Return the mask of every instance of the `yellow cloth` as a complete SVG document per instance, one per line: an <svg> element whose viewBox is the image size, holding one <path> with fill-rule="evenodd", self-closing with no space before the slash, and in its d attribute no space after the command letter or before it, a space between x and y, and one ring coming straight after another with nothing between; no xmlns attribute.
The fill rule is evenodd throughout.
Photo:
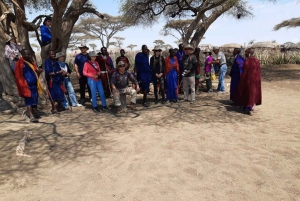
<svg viewBox="0 0 300 201"><path fill-rule="evenodd" d="M36 71L36 67L32 64L26 61L23 62L26 62L33 71L35 73L37 80L37 84L38 94L41 95L44 93L42 86L39 80L39 78Z"/></svg>
<svg viewBox="0 0 300 201"><path fill-rule="evenodd" d="M211 73L211 79L212 81L216 80L216 76L215 73Z"/></svg>

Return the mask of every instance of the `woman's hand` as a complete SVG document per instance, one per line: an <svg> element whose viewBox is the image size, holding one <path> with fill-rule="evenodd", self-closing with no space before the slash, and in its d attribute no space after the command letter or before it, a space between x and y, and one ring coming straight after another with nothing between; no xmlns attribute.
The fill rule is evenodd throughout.
<svg viewBox="0 0 300 201"><path fill-rule="evenodd" d="M81 77L79 73L80 72L76 72L76 75L79 80Z"/></svg>
<svg viewBox="0 0 300 201"><path fill-rule="evenodd" d="M93 78L98 79L98 75L93 75Z"/></svg>
<svg viewBox="0 0 300 201"><path fill-rule="evenodd" d="M139 92L140 90L139 85L136 86L136 91Z"/></svg>

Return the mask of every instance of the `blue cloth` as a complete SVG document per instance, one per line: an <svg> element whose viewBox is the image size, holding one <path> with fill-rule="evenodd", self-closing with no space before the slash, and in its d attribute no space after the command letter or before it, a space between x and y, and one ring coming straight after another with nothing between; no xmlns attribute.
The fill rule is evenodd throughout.
<svg viewBox="0 0 300 201"><path fill-rule="evenodd" d="M83 68L85 63L88 59L88 55L86 55L88 54L84 55L80 53L80 54L77 55L74 62L78 67L78 71L81 77L82 75L83 77Z"/></svg>
<svg viewBox="0 0 300 201"><path fill-rule="evenodd" d="M225 64L220 67L219 82L217 90L220 91L226 92L225 91L225 77L227 70L227 65Z"/></svg>
<svg viewBox="0 0 300 201"><path fill-rule="evenodd" d="M62 89L61 88L62 83L64 79L65 78L61 75L63 74L58 74L51 76L50 77L50 73L54 72L55 73L61 70L58 62L54 62L50 59L47 59L45 62L45 75L47 80L48 88L49 91L51 95L52 96L48 98L51 100L51 97L53 101L64 101L65 99L65 95ZM52 87L51 84L51 79L52 81Z"/></svg>
<svg viewBox="0 0 300 201"><path fill-rule="evenodd" d="M52 39L51 28L44 25L42 25L41 27L40 25L41 38L42 44L45 45L52 41Z"/></svg>
<svg viewBox="0 0 300 201"><path fill-rule="evenodd" d="M36 75L30 67L26 62L24 62L25 66L24 65L23 72L24 78L27 83L29 89L31 93L31 97L26 97L24 98L26 106L36 106L38 103L38 97L37 80Z"/></svg>
<svg viewBox="0 0 300 201"><path fill-rule="evenodd" d="M75 92L70 79L69 77L65 77L63 83L64 87L67 89L68 93L72 106L76 106L77 105L77 101ZM64 104L63 102L63 105L66 109L68 106L68 101Z"/></svg>
<svg viewBox="0 0 300 201"><path fill-rule="evenodd" d="M184 54L185 56L184 51L177 51L176 55L180 69L181 74L183 71L183 65L182 61Z"/></svg>
<svg viewBox="0 0 300 201"><path fill-rule="evenodd" d="M139 85L139 86L141 90L142 91L146 91L150 89L150 83L148 82L141 82Z"/></svg>
<svg viewBox="0 0 300 201"><path fill-rule="evenodd" d="M149 90L150 84L152 81L152 74L149 62L149 58L148 55L141 52L137 54L135 58L135 64L137 72L137 80L139 81L140 85L140 87L143 91L148 90Z"/></svg>
<svg viewBox="0 0 300 201"><path fill-rule="evenodd" d="M88 78L88 84L90 88L92 96L92 104L94 108L98 106L97 101L97 90L98 92L99 93L103 108L104 107L106 106L106 100L103 87L102 82L101 80L97 81L94 80L90 78Z"/></svg>
<svg viewBox="0 0 300 201"><path fill-rule="evenodd" d="M109 60L111 68L112 69L116 68L114 66L114 64L112 60L111 57L109 57Z"/></svg>
<svg viewBox="0 0 300 201"><path fill-rule="evenodd" d="M173 67L166 76L167 88L167 100L177 100L178 98L177 92L178 84L178 76L177 72Z"/></svg>
<svg viewBox="0 0 300 201"><path fill-rule="evenodd" d="M240 79L240 75L242 74L243 70L243 68L245 60L240 54L236 55L235 59L232 66L230 73L231 78L230 91L230 100L233 100L234 96L235 93L238 88L238 86Z"/></svg>

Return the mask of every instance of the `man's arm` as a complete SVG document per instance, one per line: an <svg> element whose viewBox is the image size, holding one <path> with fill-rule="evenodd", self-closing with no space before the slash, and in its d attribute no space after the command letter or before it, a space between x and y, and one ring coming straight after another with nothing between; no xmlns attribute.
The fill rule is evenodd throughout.
<svg viewBox="0 0 300 201"><path fill-rule="evenodd" d="M193 71L195 71L196 68L198 64L198 63L196 58L193 54L190 59L191 59L192 63L192 67L190 69L189 68L187 72L189 73ZM188 57L187 59L189 59Z"/></svg>
<svg viewBox="0 0 300 201"><path fill-rule="evenodd" d="M165 66L165 59L162 55L162 67L160 73L163 74L164 74Z"/></svg>
<svg viewBox="0 0 300 201"><path fill-rule="evenodd" d="M131 65L129 60L126 56L126 58L128 65L126 68L129 69Z"/></svg>
<svg viewBox="0 0 300 201"><path fill-rule="evenodd" d="M115 71L112 75L110 82L111 86L113 91L117 90L115 84L116 86L116 73Z"/></svg>
<svg viewBox="0 0 300 201"><path fill-rule="evenodd" d="M52 35L48 28L45 26L41 26L40 29L41 34L42 38L42 42L47 42L52 40Z"/></svg>
<svg viewBox="0 0 300 201"><path fill-rule="evenodd" d="M138 82L134 76L130 73L128 75L128 79L134 84L137 92L141 91L140 90Z"/></svg>
<svg viewBox="0 0 300 201"><path fill-rule="evenodd" d="M211 62L211 64L220 64L221 56L221 55L219 52L217 55L217 59L216 60Z"/></svg>
<svg viewBox="0 0 300 201"><path fill-rule="evenodd" d="M82 76L80 76L78 68L79 68L78 65L78 60L76 56L74 63L74 67L76 74L76 75L78 79Z"/></svg>
<svg viewBox="0 0 300 201"><path fill-rule="evenodd" d="M114 65L112 60L110 56L109 58L109 62L110 62L111 69L114 69Z"/></svg>
<svg viewBox="0 0 300 201"><path fill-rule="evenodd" d="M238 65L240 74L242 74L243 70L244 63L245 61L242 57L238 57L236 61Z"/></svg>
<svg viewBox="0 0 300 201"><path fill-rule="evenodd" d="M153 55L150 59L150 67L151 71L154 71L154 64L153 66L154 61L154 57Z"/></svg>

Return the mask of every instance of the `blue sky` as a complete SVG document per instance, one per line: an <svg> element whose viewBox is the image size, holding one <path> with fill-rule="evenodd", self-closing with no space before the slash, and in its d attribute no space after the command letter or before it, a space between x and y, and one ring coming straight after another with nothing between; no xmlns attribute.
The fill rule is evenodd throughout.
<svg viewBox="0 0 300 201"><path fill-rule="evenodd" d="M289 1L285 0L281 1L279 0L276 4L267 1L251 0L251 4L253 8L254 17L250 19L237 20L227 16L221 16L211 25L205 35L206 38L201 41L201 44L206 44L221 45L231 43L247 44L250 40L255 39L256 42L276 40L278 43L291 42L300 42L300 36L299 34L300 28L288 29L282 29L278 31L272 31L275 24L287 19L294 17L300 17L299 15L300 3L297 3L297 0ZM130 44L135 44L139 46L135 49L140 49L142 44L147 44L149 48L154 46L153 41L157 39L161 39L174 47L177 45L173 42L177 39L171 36L163 36L159 34L164 24L163 19L161 19L159 23L149 28L141 27L136 27L130 28L122 32L117 33L116 36L120 36L125 38L123 48L127 47ZM112 15L118 15L120 0L92 0L98 11ZM88 41L88 43L96 43L99 49L101 46L99 41Z"/></svg>
<svg viewBox="0 0 300 201"><path fill-rule="evenodd" d="M265 1L251 0L253 8L254 17L250 19L236 20L227 16L222 16L213 23L205 35L206 38L201 41L202 44L222 45L228 43L232 43L247 44L251 40L255 39L255 42L276 40L279 43L283 43L288 41L293 42L300 42L300 36L299 34L300 28L288 29L282 29L278 31L272 31L275 24L281 22L282 20L289 19L293 17L299 17L299 11L300 5L296 0L292 1L278 1L275 4L270 2ZM166 37L159 34L159 33L164 23L161 19L159 23L152 27L146 28L142 27L130 28L117 34L117 35L125 38L124 47L130 44L134 44L138 45L138 49L142 44L146 44L150 47L153 46L153 40L160 39L173 46L177 46L173 43L176 39L171 36ZM98 1L94 0L94 3L99 11L111 14L112 15L118 15L119 5L119 0L104 0Z"/></svg>

